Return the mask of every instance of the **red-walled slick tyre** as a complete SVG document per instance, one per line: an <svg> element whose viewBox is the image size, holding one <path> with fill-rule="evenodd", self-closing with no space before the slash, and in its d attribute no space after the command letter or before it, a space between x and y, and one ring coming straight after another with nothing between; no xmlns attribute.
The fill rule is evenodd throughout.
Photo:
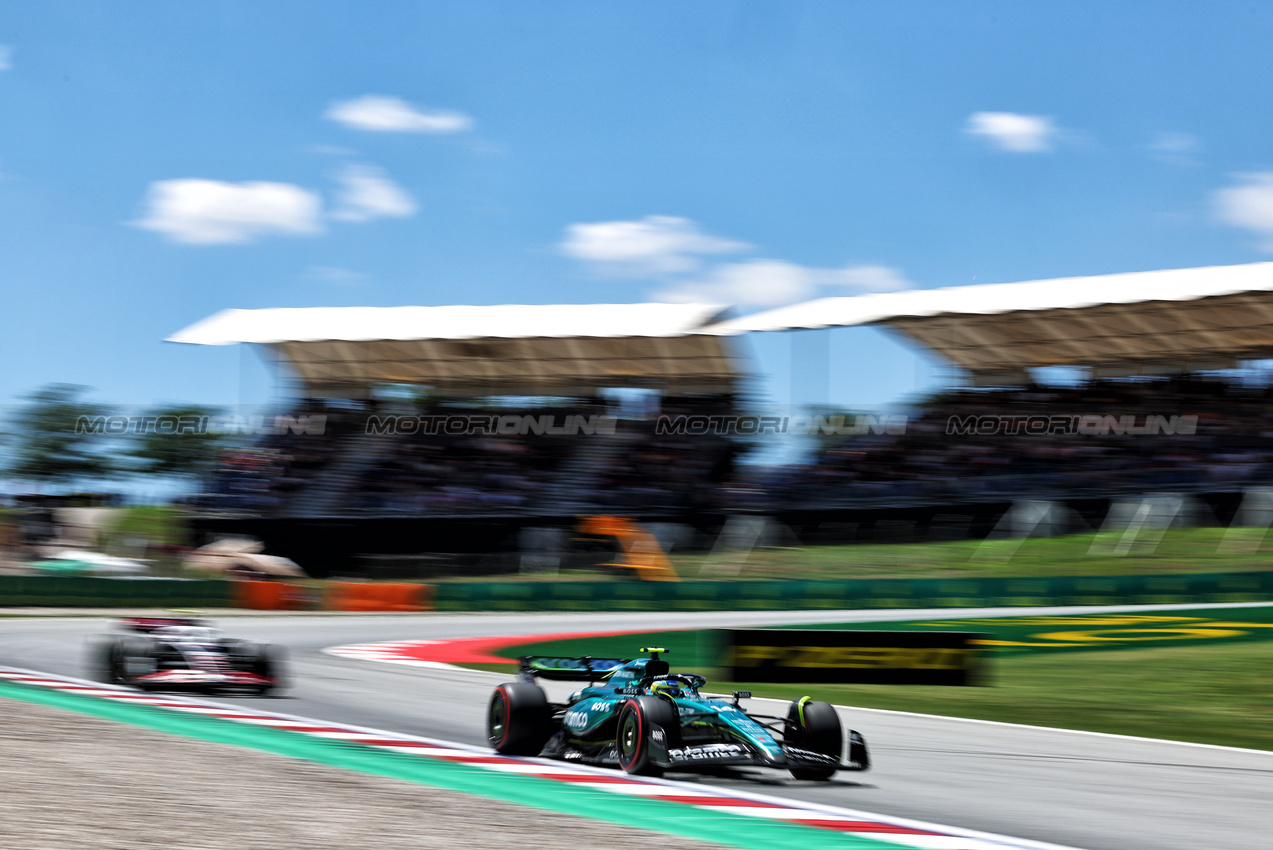
<svg viewBox="0 0 1273 850"><path fill-rule="evenodd" d="M537 756L552 735L552 713L544 691L536 685L520 682L502 684L494 690L488 708L488 742L498 752L506 755Z"/></svg>
<svg viewBox="0 0 1273 850"><path fill-rule="evenodd" d="M667 701L651 697L636 697L625 704L620 712L616 729L618 758L621 769L630 774L656 776L663 774L663 768L653 763L650 758L650 742L652 730L656 727L663 729L666 734L679 733L679 721L674 707Z"/></svg>

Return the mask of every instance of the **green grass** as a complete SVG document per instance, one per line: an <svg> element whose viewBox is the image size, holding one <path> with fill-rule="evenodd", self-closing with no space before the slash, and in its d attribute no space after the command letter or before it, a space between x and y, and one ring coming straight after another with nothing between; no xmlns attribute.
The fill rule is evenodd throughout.
<svg viewBox="0 0 1273 850"><path fill-rule="evenodd" d="M1019 656L993 659L991 687L870 686L832 685L785 686L720 682L713 687L749 689L758 697L790 698L804 693L838 704L1251 748L1273 750L1273 714L1268 710L1273 697L1273 641L1210 646Z"/></svg>
<svg viewBox="0 0 1273 850"><path fill-rule="evenodd" d="M1260 529L1193 528L1168 531L1155 541L1160 532L1146 531L1129 544L1128 554L1118 555L1111 550L1123 540L1120 534L1080 534L1053 538L904 544L863 544L759 549L748 555L733 553L713 557L706 555L674 555L672 560L681 578L804 579L893 578L948 578L990 576L1036 577L1041 576L1163 574L1273 570L1273 534L1264 546Z"/></svg>
<svg viewBox="0 0 1273 850"><path fill-rule="evenodd" d="M751 690L755 696L787 699L806 694L836 704L1273 750L1273 677L1269 673L1273 661L1273 606L1229 609L1217 608L1144 613L1138 616L1078 614L1055 618L1011 617L969 621L957 619L913 622L832 624L809 627L891 629L938 628L985 632L999 639L1028 642L1029 647L998 647L987 657L988 685L983 687L852 685L778 685L719 680L723 644L714 631L671 631L538 642L509 648L508 655L529 654L559 656L632 657L639 646L656 645L667 648L674 668L708 674L712 691ZM1101 649L1081 648L1048 636L1086 632L1101 639ZM1169 634L1176 625L1215 632L1210 637ZM480 669L512 673L514 665L481 665ZM1170 645L1144 643L1161 638L1172 641Z"/></svg>
<svg viewBox="0 0 1273 850"><path fill-rule="evenodd" d="M981 687L854 685L780 685L710 680L709 691L751 690L754 696L787 699L806 695L835 704L1203 743L1273 751L1273 675L1273 641L1205 646L995 657L990 664L990 685ZM513 674L514 665L474 665L477 669ZM855 723L855 727L869 729L868 716Z"/></svg>
<svg viewBox="0 0 1273 850"><path fill-rule="evenodd" d="M1125 542L1119 533L1092 533L1026 540L970 540L928 543L883 543L761 548L750 553L734 552L714 556L702 554L669 556L681 579L769 579L814 580L838 579L1093 576L1257 571L1273 569L1273 532L1266 543L1261 529L1190 528L1162 531L1148 530ZM621 568L590 565L586 567L563 568L556 574L524 574L516 576L517 581L614 581L634 578L632 571ZM507 574L475 577L458 576L431 580L435 582L507 581ZM1114 554L1116 545L1127 543L1126 554Z"/></svg>
<svg viewBox="0 0 1273 850"><path fill-rule="evenodd" d="M1212 645L1218 642L1273 641L1273 604L1238 608L1212 607L1118 613L1073 613L1053 616L939 617L917 620L842 622L767 627L843 631L952 631L978 633L993 641L986 650L996 659L1009 655L1145 649L1168 644L1172 647ZM575 637L529 642L507 648L505 657L524 655L572 657L590 654L596 657L632 657L640 646L663 646L677 665L689 668L714 668L724 662L727 640L724 631L686 629Z"/></svg>

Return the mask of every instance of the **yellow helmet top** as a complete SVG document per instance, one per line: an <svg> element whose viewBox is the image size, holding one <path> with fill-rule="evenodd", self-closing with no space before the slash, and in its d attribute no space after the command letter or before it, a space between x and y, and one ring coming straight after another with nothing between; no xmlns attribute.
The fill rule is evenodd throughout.
<svg viewBox="0 0 1273 850"><path fill-rule="evenodd" d="M681 690L679 682L664 680L654 682L651 686L651 693L655 695L664 695L670 697L675 697L680 695Z"/></svg>

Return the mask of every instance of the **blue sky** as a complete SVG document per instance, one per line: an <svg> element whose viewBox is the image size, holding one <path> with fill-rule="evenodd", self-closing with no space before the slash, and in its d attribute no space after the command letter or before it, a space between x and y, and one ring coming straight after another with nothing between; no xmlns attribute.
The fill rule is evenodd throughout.
<svg viewBox="0 0 1273 850"><path fill-rule="evenodd" d="M129 404L261 402L270 392L269 372L252 353L163 343L163 337L224 307L615 302L712 297L751 310L821 295L1261 261L1273 253L1273 6L1247 3L750 2L746 3L320 3L11 3L0 20L0 403L53 381L89 384L100 399ZM855 407L889 403L941 379L941 368L873 330L830 333L830 400ZM790 334L748 338L772 401L790 400Z"/></svg>

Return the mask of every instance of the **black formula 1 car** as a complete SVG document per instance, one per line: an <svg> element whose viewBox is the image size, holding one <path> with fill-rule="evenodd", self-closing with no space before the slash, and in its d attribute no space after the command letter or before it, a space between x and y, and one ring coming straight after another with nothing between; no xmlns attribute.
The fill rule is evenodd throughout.
<svg viewBox="0 0 1273 850"><path fill-rule="evenodd" d="M743 711L739 700L751 697L749 692L735 692L732 699L716 698L699 693L707 679L697 674L671 673L668 662L658 656L664 649L648 648L649 658L623 659L522 657L518 681L498 685L488 706L488 741L499 754L551 757L591 764L617 766L631 774L660 775L666 770L695 770L740 766L762 766L789 770L796 779L826 781L838 770L863 771L870 765L866 742L857 731L848 730L848 761L840 761L845 750L844 731L833 705L803 697L791 701L785 718ZM589 682L562 704L551 703L535 678Z"/></svg>
<svg viewBox="0 0 1273 850"><path fill-rule="evenodd" d="M228 638L202 620L187 618L141 618L127 618L120 623L125 633L98 636L90 639L88 649L89 674L96 680L151 690L246 691L264 695L284 685L281 654L267 644Z"/></svg>

